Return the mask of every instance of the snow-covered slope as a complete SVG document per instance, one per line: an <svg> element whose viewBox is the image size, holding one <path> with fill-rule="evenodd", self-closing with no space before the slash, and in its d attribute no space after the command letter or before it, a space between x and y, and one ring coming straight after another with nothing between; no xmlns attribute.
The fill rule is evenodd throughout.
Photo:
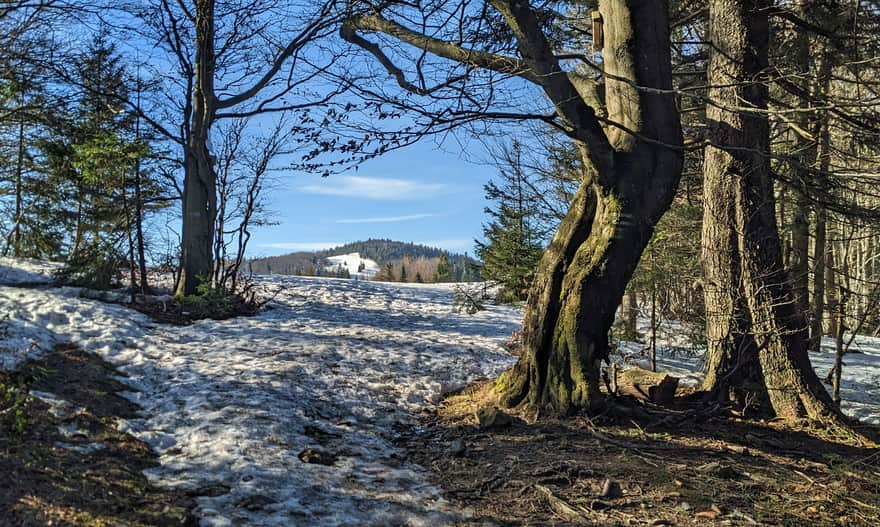
<svg viewBox="0 0 880 527"><path fill-rule="evenodd" d="M6 257L0 257L0 284L12 285L29 284L50 284L53 280L53 275L61 266L61 264L36 260L24 259L18 259Z"/></svg>
<svg viewBox="0 0 880 527"><path fill-rule="evenodd" d="M257 317L200 322L186 328L159 325L123 307L80 298L74 288L24 289L0 286L0 309L10 317L1 324L16 337L17 359L30 349L48 348L53 341L71 340L117 364L137 391L129 396L143 407L143 418L119 424L159 451L161 465L147 474L162 485L189 488L228 486L230 492L197 500L203 525L306 526L365 525L444 525L459 514L445 504L422 468L406 463L393 443L397 427L414 425L420 409L437 401L444 390L459 387L477 378L495 375L513 361L500 345L520 323L518 311L497 307L473 316L452 313L449 285L410 287L349 280L264 277L263 284L281 290L269 309ZM303 463L297 456L309 447L339 455L334 466Z"/></svg>
<svg viewBox="0 0 880 527"><path fill-rule="evenodd" d="M327 271L334 271L340 266L348 270L352 277L356 277L368 279L372 277L379 271L379 267L378 263L371 259L367 258L362 258L358 252L346 254L326 258L332 263L324 269ZM362 264L364 269L359 269Z"/></svg>
<svg viewBox="0 0 880 527"><path fill-rule="evenodd" d="M221 489L220 495L197 499L203 525L304 526L444 525L457 516L428 482L424 469L407 463L393 444L397 428L415 425L418 410L437 401L444 391L483 377L494 376L514 360L500 345L519 325L521 311L495 306L474 316L452 313L450 284L383 284L365 281L271 276L257 278L265 287L280 290L270 309L255 317L201 322L184 328L159 325L124 307L81 298L75 288L0 288L0 365L9 366L54 342L70 340L110 360L129 376L124 381L140 390L129 395L143 407L143 418L118 424L146 441L160 453L160 466L147 473L160 484L173 487ZM864 353L847 356L843 382L844 412L880 424L880 339L860 338L856 346ZM683 374L688 382L699 381L700 356L660 354L660 367ZM298 455L309 447L339 456L334 466L302 463ZM827 373L832 354L824 353L812 357L820 375Z"/></svg>

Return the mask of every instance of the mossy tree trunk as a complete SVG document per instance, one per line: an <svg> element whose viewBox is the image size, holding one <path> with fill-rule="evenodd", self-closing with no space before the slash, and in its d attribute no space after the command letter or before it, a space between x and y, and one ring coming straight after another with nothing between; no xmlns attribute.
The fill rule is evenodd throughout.
<svg viewBox="0 0 880 527"><path fill-rule="evenodd" d="M683 153L679 116L672 91L668 7L665 0L599 0L598 5L604 32L602 59L604 92L592 76L564 70L545 32L546 21L529 2L514 0L489 0L489 4L500 14L516 41L519 56L501 55L489 50L467 48L409 28L387 16L380 8L345 20L340 35L375 56L404 90L424 95L424 91L407 81L404 73L380 47L360 34L377 32L448 60L520 77L542 89L559 118L557 123L578 146L584 167L583 180L567 214L542 259L528 296L520 361L500 378L497 386L506 405L527 403L562 413L590 407L599 401L599 363L607 356L609 331L627 284L658 220L671 204L681 173Z"/></svg>
<svg viewBox="0 0 880 527"><path fill-rule="evenodd" d="M587 174L565 218L541 261L529 295L524 322L522 355L515 367L503 375L498 384L504 403L511 406L523 403L561 413L590 408L600 403L600 362L607 358L609 330L630 278L662 214L668 209L678 184L682 167L681 132L672 89L666 2L658 1L606 0L598 3L604 24L604 65L606 73L606 104L609 122L599 142L586 135L579 141ZM520 50L528 59L531 53L527 38L519 38ZM517 33L515 5L505 14ZM558 108L563 99L551 96Z"/></svg>

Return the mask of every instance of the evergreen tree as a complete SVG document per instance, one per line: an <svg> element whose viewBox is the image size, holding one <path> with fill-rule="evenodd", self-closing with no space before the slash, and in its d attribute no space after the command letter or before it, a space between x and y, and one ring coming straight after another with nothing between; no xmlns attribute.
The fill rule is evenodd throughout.
<svg viewBox="0 0 880 527"><path fill-rule="evenodd" d="M155 195L155 189L148 185L144 188L141 183L142 171L137 171L138 181L134 183L132 176L148 149L136 134L134 114L121 110L117 101L129 97L129 79L119 55L103 33L94 38L80 58L78 69L78 82L81 87L74 105L66 111L70 116L54 123L52 136L43 145L49 171L67 189L69 202L67 223L73 234L63 278L94 287L105 288L112 286L122 278L121 272L126 265L134 268L135 252L134 235L135 209L142 208L143 202L134 203L136 194L142 200L145 193ZM131 282L136 281L132 272Z"/></svg>
<svg viewBox="0 0 880 527"><path fill-rule="evenodd" d="M452 277L450 272L450 268L448 258L446 253L442 253L439 257L439 261L433 277L433 282L447 282L451 281Z"/></svg>
<svg viewBox="0 0 880 527"><path fill-rule="evenodd" d="M408 282L408 279L406 270L406 266L402 264L399 279L400 282Z"/></svg>
<svg viewBox="0 0 880 527"><path fill-rule="evenodd" d="M495 203L495 208L487 207L486 212L492 220L482 228L486 242L477 241L477 255L483 262L481 274L484 279L498 282L502 288L497 299L502 302L524 300L543 252L542 233L536 228L534 218L537 213L538 206L525 190L525 176L520 159L521 148L516 142L513 147L514 155L508 165L499 172L500 183L490 182L484 186L487 199Z"/></svg>

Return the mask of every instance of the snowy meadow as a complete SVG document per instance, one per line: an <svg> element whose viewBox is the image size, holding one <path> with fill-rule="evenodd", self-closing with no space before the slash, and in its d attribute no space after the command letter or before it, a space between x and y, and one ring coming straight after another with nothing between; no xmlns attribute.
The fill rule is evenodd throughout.
<svg viewBox="0 0 880 527"><path fill-rule="evenodd" d="M453 312L451 285L388 284L340 279L262 277L259 282L277 295L258 316L219 321L205 320L186 327L163 325L121 305L81 298L78 288L50 287L52 266L5 259L0 262L0 304L4 315L0 337L0 365L7 369L62 342L71 342L108 360L126 375L124 382L133 388L126 396L142 407L141 418L117 423L118 428L146 441L160 456L160 466L147 472L148 477L166 488L203 489L196 512L205 526L246 525L269 526L294 525L441 525L467 514L444 502L438 489L429 483L426 469L408 462L393 442L399 430L417 425L420 411L437 403L444 394L478 379L495 376L514 361L502 344L519 326L522 314L517 308L493 306L472 316ZM847 356L843 383L844 412L869 422L880 423L880 339L857 338L857 352ZM699 381L700 357L660 352L659 367L693 384ZM643 346L625 344L618 359L629 363L647 360L635 351ZM831 350L812 358L819 374L824 376L832 362ZM320 455L328 464L302 461L309 456ZM37 394L50 401L53 394Z"/></svg>

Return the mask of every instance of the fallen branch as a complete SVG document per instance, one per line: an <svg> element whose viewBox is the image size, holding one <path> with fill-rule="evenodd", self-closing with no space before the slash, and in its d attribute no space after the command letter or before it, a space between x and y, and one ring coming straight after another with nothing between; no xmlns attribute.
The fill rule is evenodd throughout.
<svg viewBox="0 0 880 527"><path fill-rule="evenodd" d="M579 510L554 494L549 488L539 484L535 484L534 488L541 493L548 502L553 511L568 521L581 523L582 522L586 523L587 519L585 515L588 511L584 510Z"/></svg>

